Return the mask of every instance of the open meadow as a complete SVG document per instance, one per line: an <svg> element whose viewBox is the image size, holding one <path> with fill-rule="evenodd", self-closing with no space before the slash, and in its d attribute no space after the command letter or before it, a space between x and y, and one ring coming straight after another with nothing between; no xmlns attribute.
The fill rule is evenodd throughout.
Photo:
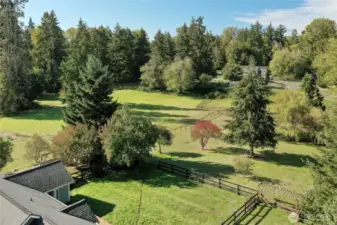
<svg viewBox="0 0 337 225"><path fill-rule="evenodd" d="M316 148L307 144L279 142L275 152L262 159L255 159L252 175L244 176L235 172L233 165L233 160L237 155L246 154L247 148L228 144L221 140L211 140L205 150L201 150L199 142L195 142L190 138L191 127L199 118L210 119L219 126L223 125L228 116L225 109L231 105L231 99L214 100L207 103L208 108L201 109L197 106L203 102L202 98L159 93L149 93L136 90L127 89L114 91L114 98L130 107L135 115L151 118L154 123L163 125L172 130L174 137L172 146L163 146L161 155L156 147L153 151L153 156L164 161L200 172L219 177L253 188L257 188L258 184L262 182L280 185L288 189L305 194L312 184L311 176L305 162L307 160L313 161L318 152ZM95 213L113 224L134 224L141 212L139 224L218 224L237 209L246 199L230 192L194 183L178 177L157 171L144 174L131 173L110 175L104 179L92 180L86 185L75 188L72 193L75 198L83 196L87 198ZM12 117L0 118L1 135L12 139L14 143L13 161L3 168L1 172L9 172L15 169L25 169L34 163L24 158L24 145L30 136L37 133L49 140L62 128L62 105L57 96L49 95L40 99L41 108L22 113ZM287 224L287 213L277 209L267 209L262 207L255 210L254 218L245 218L251 222L242 224L255 224L262 218L259 224ZM113 210L108 212L103 209L105 204L113 205ZM139 211L140 192L142 195L142 203ZM220 111L212 114L215 108ZM263 154L262 149L256 152Z"/></svg>

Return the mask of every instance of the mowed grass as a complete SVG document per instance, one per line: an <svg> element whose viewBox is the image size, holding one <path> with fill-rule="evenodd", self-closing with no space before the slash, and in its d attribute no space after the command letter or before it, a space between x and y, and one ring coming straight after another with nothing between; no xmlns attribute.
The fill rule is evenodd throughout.
<svg viewBox="0 0 337 225"><path fill-rule="evenodd" d="M262 182L277 184L298 192L305 193L312 183L309 171L304 160L313 160L318 152L315 147L309 145L280 142L274 153L263 159L254 159L254 165L253 174L245 177L235 172L233 161L236 156L246 154L246 147L230 145L220 140L211 140L205 151L201 151L199 143L192 140L190 136L190 128L197 120L210 114L212 110L197 110L196 106L202 102L201 98L159 93L150 93L133 90L119 90L114 92L114 98L130 107L135 115L147 117L157 124L163 125L171 129L180 128L173 131L174 137L172 146L163 147L163 154L159 154L155 148L152 154L158 158L197 171L220 177L254 188ZM149 174L143 185L143 193L139 224L218 224L240 206L246 200L229 192L206 186L194 184L183 179L158 172ZM131 175L112 175L102 180L95 180L84 186L74 190L75 199L82 196L88 197L90 204L94 209L96 213L114 224L133 224L138 218L138 206L140 197L141 179ZM6 172L31 166L34 162L29 161L24 158L24 145L32 134L37 133L49 140L63 127L62 110L64 106L56 96L46 96L38 101L43 108L33 110L11 117L0 118L1 135L13 138L15 147L13 154L14 161L9 163L1 172ZM271 210L264 218L262 224L287 224L287 214L282 211ZM207 106L228 108L233 100L230 99L212 100ZM229 117L224 111L219 117L214 118L213 122L221 127ZM113 210L107 211L111 206ZM257 153L262 153L258 148Z"/></svg>
<svg viewBox="0 0 337 225"><path fill-rule="evenodd" d="M203 224L220 224L247 200L246 198L227 191L218 189L213 187L194 183L182 178L167 174L157 170L153 170L142 174L138 174L134 172L129 172L125 174L120 174L110 175L103 179L93 180L81 187L72 190L73 201L86 198L95 213L112 224L182 224L186 225Z"/></svg>

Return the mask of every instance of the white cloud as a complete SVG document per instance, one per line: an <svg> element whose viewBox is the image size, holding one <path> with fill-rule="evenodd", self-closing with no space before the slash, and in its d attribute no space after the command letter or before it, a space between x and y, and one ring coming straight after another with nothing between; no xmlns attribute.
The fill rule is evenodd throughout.
<svg viewBox="0 0 337 225"><path fill-rule="evenodd" d="M245 16L235 17L235 21L243 22L251 24L257 21L264 25L268 25L271 21L275 25L282 24L286 26L289 33L292 29L296 29L300 32L303 31L307 24L308 24L315 18L320 18L322 17L331 19L337 21L337 0L305 0L305 2L298 7L290 9L286 9L264 10L259 13L253 15L250 13L246 14Z"/></svg>

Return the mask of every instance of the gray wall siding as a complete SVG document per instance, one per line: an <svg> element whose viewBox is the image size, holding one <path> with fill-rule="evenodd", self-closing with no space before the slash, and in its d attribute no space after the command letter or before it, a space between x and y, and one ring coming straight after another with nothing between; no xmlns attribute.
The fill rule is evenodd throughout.
<svg viewBox="0 0 337 225"><path fill-rule="evenodd" d="M57 190L58 194L57 199L62 202L65 203L69 202L70 200L69 185L65 185L67 186L64 186L60 188Z"/></svg>

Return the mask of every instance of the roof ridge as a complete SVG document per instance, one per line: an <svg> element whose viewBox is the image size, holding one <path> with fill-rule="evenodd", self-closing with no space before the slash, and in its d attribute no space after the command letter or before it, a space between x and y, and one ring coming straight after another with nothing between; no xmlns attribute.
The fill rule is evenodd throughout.
<svg viewBox="0 0 337 225"><path fill-rule="evenodd" d="M65 207L60 209L60 212L62 212L66 213L67 211L77 207L78 206L83 204L86 203L86 199L81 199L83 200L80 200L70 205L66 206Z"/></svg>
<svg viewBox="0 0 337 225"><path fill-rule="evenodd" d="M3 178L7 180L9 178L16 177L16 176L24 174L29 172L34 171L38 169L44 168L49 166L60 162L62 163L62 161L60 160L56 160L52 161L48 163L38 166L28 169L22 171L17 173L6 176Z"/></svg>

